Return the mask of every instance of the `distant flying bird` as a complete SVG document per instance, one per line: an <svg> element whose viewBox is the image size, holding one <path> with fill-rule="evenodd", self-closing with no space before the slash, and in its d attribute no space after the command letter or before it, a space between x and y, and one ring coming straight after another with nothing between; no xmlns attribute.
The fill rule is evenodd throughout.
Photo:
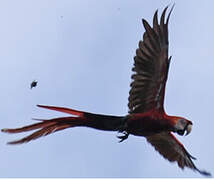
<svg viewBox="0 0 214 180"><path fill-rule="evenodd" d="M168 7L166 7L161 15L160 22L158 22L158 11L155 12L153 19L153 26L152 28L144 18L142 21L146 32L143 35L143 41L139 41L139 47L136 51L136 55L134 58L134 63L131 87L128 100L129 114L125 116L114 116L97 114L70 109L69 108L39 105L37 106L39 107L62 112L74 115L69 117L54 118L49 120L40 120L41 122L15 129L2 129L2 132L13 133L19 133L38 129L37 131L28 136L16 141L9 142L8 144L18 144L25 143L38 138L64 129L78 126L95 128L95 129L107 131L117 131L123 134L122 136L118 136L121 142L128 138L129 135L144 136L151 145L165 158L171 162L177 162L178 166L183 169L187 167L206 176L210 176L211 174L205 171L199 170L194 164L192 160L194 157L190 155L181 142L180 143L172 133L176 133L179 135L188 135L191 131L193 123L185 118L176 116L170 116L165 113L164 106L164 99L165 89L168 73L171 57L168 56L168 23L173 7L171 9L166 20L165 19L165 15Z"/></svg>
<svg viewBox="0 0 214 180"><path fill-rule="evenodd" d="M31 88L36 87L38 82L35 80L31 83L31 84L30 88L33 89Z"/></svg>

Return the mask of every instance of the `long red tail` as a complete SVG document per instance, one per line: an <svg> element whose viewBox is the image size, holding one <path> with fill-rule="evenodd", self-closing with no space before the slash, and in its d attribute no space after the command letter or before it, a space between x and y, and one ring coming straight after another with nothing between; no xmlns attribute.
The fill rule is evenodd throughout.
<svg viewBox="0 0 214 180"><path fill-rule="evenodd" d="M120 130L123 125L124 121L124 117L120 116L113 116L94 114L86 112L79 111L67 108L51 106L37 105L39 107L62 112L74 115L77 117L64 117L56 118L48 120L38 120L41 121L41 122L26 126L19 128L12 129L8 129L6 128L1 130L2 132L13 133L17 133L40 129L28 136L16 141L8 142L8 144L18 144L25 143L38 138L55 132L61 130L72 127L81 126L91 127L96 129L103 130L112 131L116 131Z"/></svg>

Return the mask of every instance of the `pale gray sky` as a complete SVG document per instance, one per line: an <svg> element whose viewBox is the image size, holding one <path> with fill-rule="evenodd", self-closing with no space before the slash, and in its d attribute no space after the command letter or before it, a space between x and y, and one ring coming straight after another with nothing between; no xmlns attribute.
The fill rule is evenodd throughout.
<svg viewBox="0 0 214 180"><path fill-rule="evenodd" d="M177 0L173 1L167 0L158 1L132 0L42 0L33 1L25 0L9 1L0 1L0 57L1 61L0 72L1 91L0 95L1 123L1 128L13 128L33 123L32 118L51 118L66 115L61 113L37 108L35 104L41 104L70 107L79 110L83 110L91 112L118 115L126 115L128 110L127 106L131 71L135 51L144 31L141 21L143 17L151 23L153 15L157 8L161 13L165 5L176 3L169 23L170 47L170 53L173 57L170 69L166 92L165 107L168 114L184 116L194 122L192 133L186 137L178 137L190 153L198 159L195 163L197 167L214 173L213 156L213 116L214 86L213 80L214 74L213 51L214 33L213 8L214 4L213 0L201 1L190 0L186 1ZM65 130L23 145L9 146L4 143L22 137L27 134L11 135L0 133L1 177L201 177L201 175L188 169L182 170L174 163L170 163L157 153L151 145L147 143L143 137L130 136L128 140L119 144L115 132L105 132L87 128L74 128ZM38 80L38 86L30 91L30 83L34 80Z"/></svg>

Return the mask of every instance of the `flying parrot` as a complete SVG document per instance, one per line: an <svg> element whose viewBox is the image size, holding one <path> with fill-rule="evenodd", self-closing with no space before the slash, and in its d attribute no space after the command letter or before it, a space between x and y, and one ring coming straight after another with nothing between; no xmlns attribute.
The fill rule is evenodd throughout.
<svg viewBox="0 0 214 180"><path fill-rule="evenodd" d="M70 114L74 116L55 118L48 120L41 120L37 123L19 128L11 129L2 129L2 132L11 133L19 133L34 130L38 130L30 135L19 140L8 142L8 144L18 144L25 143L38 138L67 128L76 127L89 127L100 130L107 131L117 131L123 135L117 136L121 142L127 139L129 135L142 136L166 159L171 162L177 162L178 166L183 169L187 167L206 176L211 176L210 172L199 170L194 164L192 160L196 159L188 153L184 146L172 133L176 133L179 135L188 135L191 131L193 123L188 119L181 117L167 115L164 109L164 101L165 89L170 63L171 59L168 55L168 50L169 46L168 39L168 26L169 20L173 7L171 9L167 17L165 18L168 6L163 11L158 23L158 11L157 9L153 17L153 27L144 19L142 21L145 31L143 35L143 40L140 40L138 49L136 51L136 55L134 58L134 63L131 87L129 94L128 102L129 111L127 115L123 116L114 116L97 114L61 107L38 105L38 107L44 108Z"/></svg>

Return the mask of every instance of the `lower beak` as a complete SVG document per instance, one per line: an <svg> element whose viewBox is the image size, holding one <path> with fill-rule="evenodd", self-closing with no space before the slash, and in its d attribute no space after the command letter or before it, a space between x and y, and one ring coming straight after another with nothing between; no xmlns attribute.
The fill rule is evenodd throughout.
<svg viewBox="0 0 214 180"><path fill-rule="evenodd" d="M186 133L185 136L186 136L190 133L192 129L192 125L190 124L189 124L186 129Z"/></svg>

